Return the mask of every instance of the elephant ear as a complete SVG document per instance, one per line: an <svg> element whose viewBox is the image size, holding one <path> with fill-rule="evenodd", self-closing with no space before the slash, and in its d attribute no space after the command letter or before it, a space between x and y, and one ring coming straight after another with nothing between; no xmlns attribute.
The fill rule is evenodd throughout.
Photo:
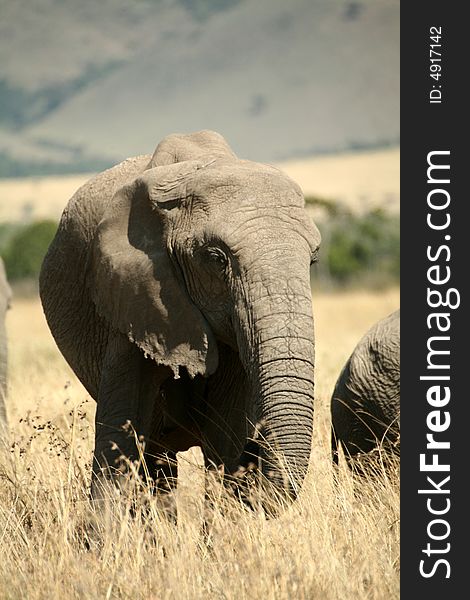
<svg viewBox="0 0 470 600"><path fill-rule="evenodd" d="M215 339L205 318L191 300L176 266L171 260L166 242L166 230L169 226L164 212L186 197L188 181L197 170L205 165L194 160L169 166L152 168L116 193L98 227L93 241L89 271L92 297L99 313L116 329L127 335L144 353L159 364L171 367L178 378L179 367L185 367L192 378L198 374L208 376L217 369L218 353Z"/></svg>

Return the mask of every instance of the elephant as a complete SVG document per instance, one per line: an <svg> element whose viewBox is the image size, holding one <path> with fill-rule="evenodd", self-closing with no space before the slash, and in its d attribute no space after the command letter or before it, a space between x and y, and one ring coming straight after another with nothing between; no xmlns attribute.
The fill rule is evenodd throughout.
<svg viewBox="0 0 470 600"><path fill-rule="evenodd" d="M307 471L312 441L314 384L314 338L310 266L317 258L321 235L306 211L301 187L275 167L238 158L221 135L210 130L166 136L151 155L132 157L95 177L76 192L65 209L56 235L48 250L40 274L40 295L49 327L63 355L97 404L91 497L101 481L115 480L119 454L134 461L138 453L136 438L144 439L147 468L157 482L176 480L175 455L193 445L201 446L207 467L215 467L233 482L254 471L285 497L294 500Z"/></svg>
<svg viewBox="0 0 470 600"><path fill-rule="evenodd" d="M333 460L338 465L338 444L342 444L350 467L354 458L380 447L399 453L400 378L400 311L397 310L371 327L357 345L340 373L331 399L332 443Z"/></svg>
<svg viewBox="0 0 470 600"><path fill-rule="evenodd" d="M0 256L0 441L4 441L8 424L7 423L6 403L7 387L7 341L5 323L6 312L10 305L11 297L11 289L7 280L3 261Z"/></svg>

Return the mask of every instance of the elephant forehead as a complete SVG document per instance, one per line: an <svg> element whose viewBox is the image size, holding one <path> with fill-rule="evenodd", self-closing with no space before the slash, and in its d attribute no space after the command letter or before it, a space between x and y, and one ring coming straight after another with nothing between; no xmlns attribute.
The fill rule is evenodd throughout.
<svg viewBox="0 0 470 600"><path fill-rule="evenodd" d="M193 191L200 200L209 204L216 202L235 202L239 205L250 207L261 206L277 207L288 206L304 207L304 199L300 187L283 172L271 166L249 161L216 161L207 168L199 170L195 175L193 182Z"/></svg>

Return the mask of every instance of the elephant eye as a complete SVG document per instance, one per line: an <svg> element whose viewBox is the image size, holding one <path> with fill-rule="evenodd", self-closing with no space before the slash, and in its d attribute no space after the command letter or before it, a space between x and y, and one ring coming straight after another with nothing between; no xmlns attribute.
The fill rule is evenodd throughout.
<svg viewBox="0 0 470 600"><path fill-rule="evenodd" d="M209 262L222 268L226 267L228 263L227 257L224 251L217 247L205 247L205 255Z"/></svg>

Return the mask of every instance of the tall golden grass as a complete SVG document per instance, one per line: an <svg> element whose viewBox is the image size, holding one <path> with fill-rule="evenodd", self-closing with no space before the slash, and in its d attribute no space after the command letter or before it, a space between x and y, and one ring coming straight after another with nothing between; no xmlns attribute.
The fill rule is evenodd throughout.
<svg viewBox="0 0 470 600"><path fill-rule="evenodd" d="M334 475L330 458L329 423L329 398L340 368L359 339L371 324L399 306L398 290L373 293L352 292L315 295L317 350L315 430L310 471L298 500L277 519L268 519L260 512L247 510L216 486L214 499L209 509L203 499L204 474L198 448L179 455L180 476L176 496L178 522L166 517L157 498L137 486L129 497L111 499L107 511L94 509L89 502L89 483L93 437L94 405L60 355L48 331L37 300L16 300L7 320L10 342L10 388L9 405L11 444L0 457L0 598L43 598L222 599L387 599L399 597L399 498L398 465L386 472L378 465L376 475L357 480L344 466Z"/></svg>

